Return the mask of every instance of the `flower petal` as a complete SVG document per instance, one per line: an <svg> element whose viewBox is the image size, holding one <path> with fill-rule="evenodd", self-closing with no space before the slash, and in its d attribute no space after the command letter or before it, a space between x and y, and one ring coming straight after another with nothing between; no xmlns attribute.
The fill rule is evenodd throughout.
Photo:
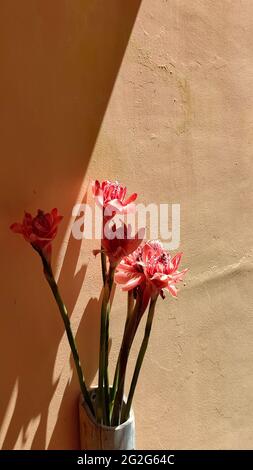
<svg viewBox="0 0 253 470"><path fill-rule="evenodd" d="M137 193L133 193L128 199L123 202L124 207L125 206L128 205L132 202L136 200L137 196Z"/></svg>
<svg viewBox="0 0 253 470"><path fill-rule="evenodd" d="M177 290L175 286L176 285L170 284L169 283L167 287L166 287L169 292L170 292L173 297L177 297Z"/></svg>
<svg viewBox="0 0 253 470"><path fill-rule="evenodd" d="M10 231L11 229L14 233L18 233L23 234L23 225L19 223L13 223L10 227Z"/></svg>
<svg viewBox="0 0 253 470"><path fill-rule="evenodd" d="M118 267L118 270L120 271L131 272L129 273L134 272L137 270L134 267L134 266L127 264L123 262L121 262Z"/></svg>
<svg viewBox="0 0 253 470"><path fill-rule="evenodd" d="M93 196L97 196L98 192L100 188L100 184L98 180L96 180L92 182L92 190Z"/></svg>
<svg viewBox="0 0 253 470"><path fill-rule="evenodd" d="M103 251L100 249L95 249L93 250L92 251L93 255L96 256Z"/></svg>
<svg viewBox="0 0 253 470"><path fill-rule="evenodd" d="M182 253L178 253L172 258L171 262L173 266L173 272L176 271L180 263L182 255L184 254L181 252Z"/></svg>
<svg viewBox="0 0 253 470"><path fill-rule="evenodd" d="M132 276L128 275L130 274L125 272L120 271L116 271L115 274L114 279L117 284L125 284Z"/></svg>
<svg viewBox="0 0 253 470"><path fill-rule="evenodd" d="M142 283L145 278L142 274L140 274L135 276L134 276L128 280L125 284L121 285L122 291L129 291L133 289Z"/></svg>

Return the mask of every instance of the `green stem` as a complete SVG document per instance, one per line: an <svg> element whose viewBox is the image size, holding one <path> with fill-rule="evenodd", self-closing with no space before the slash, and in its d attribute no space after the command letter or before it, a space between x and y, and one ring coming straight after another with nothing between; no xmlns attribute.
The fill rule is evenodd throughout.
<svg viewBox="0 0 253 470"><path fill-rule="evenodd" d="M127 316L125 328L126 329L127 324L132 314L134 305L134 300L133 291L128 291L128 297L127 312Z"/></svg>
<svg viewBox="0 0 253 470"><path fill-rule="evenodd" d="M98 399L97 416L98 422L109 425L110 419L109 405L110 403L109 389L108 366L109 344L109 326L110 304L110 297L113 284L115 267L114 269L110 266L109 270L104 287L102 304L101 311L100 345L99 364L99 374L98 393L99 401Z"/></svg>
<svg viewBox="0 0 253 470"><path fill-rule="evenodd" d="M107 270L106 265L106 256L103 250L102 245L101 248L101 261L102 273L103 285L105 285L106 281Z"/></svg>
<svg viewBox="0 0 253 470"><path fill-rule="evenodd" d="M106 409L108 423L106 424L110 425L110 395L109 376L109 372L108 368L109 364L109 330L110 312L111 308L110 299L111 294L114 283L114 278L115 268L110 266L109 269L107 283L108 281L109 289L108 300L106 308L106 326L105 349L105 369L104 373L105 393Z"/></svg>
<svg viewBox="0 0 253 470"><path fill-rule="evenodd" d="M132 404L132 402L139 375L144 358L147 348L150 336L155 309L156 301L157 301L157 297L151 300L148 315L146 324L144 337L141 346L137 359L135 368L131 384L127 402L123 415L123 420L127 420L129 416Z"/></svg>
<svg viewBox="0 0 253 470"><path fill-rule="evenodd" d="M112 419L112 415L115 399L116 391L118 387L119 379L119 358L118 358L115 370L114 377L113 386L112 386L110 404L110 419Z"/></svg>
<svg viewBox="0 0 253 470"><path fill-rule="evenodd" d="M110 412L111 415L112 413L112 409L113 409L116 392L118 386L119 378L119 358L118 358L115 370L113 385L111 393ZM128 291L128 295L127 316L125 324L123 336L123 340L124 340L128 324L132 315L134 307L134 302L133 291Z"/></svg>
<svg viewBox="0 0 253 470"><path fill-rule="evenodd" d="M121 413L123 402L125 379L128 359L135 335L140 322L141 318L140 312L142 303L142 296L143 295L139 294L136 301L134 309L131 315L128 320L124 334L119 355L118 360L116 371L117 373L117 381L115 384L116 390L114 400L114 404L112 412L112 423L115 427L120 424Z"/></svg>
<svg viewBox="0 0 253 470"><path fill-rule="evenodd" d="M110 307L108 302L106 309L105 328L105 335L104 356L104 391L105 413L105 423L106 425L110 425L110 403L109 384L109 375L108 371L109 359L109 350L108 352L109 346L108 347L109 341L109 319Z"/></svg>
<svg viewBox="0 0 253 470"><path fill-rule="evenodd" d="M81 365L79 356L74 337L72 331L70 322L67 310L65 305L62 299L56 282L54 277L50 263L47 261L43 254L39 253L41 257L43 264L45 276L53 294L59 309L65 328L67 336L72 353L76 369L81 390L84 399L94 416L94 409L85 383Z"/></svg>
<svg viewBox="0 0 253 470"><path fill-rule="evenodd" d="M97 414L97 419L98 423L102 424L104 416L104 402L103 398L104 380L103 369L104 371L104 349L105 327L105 309L103 308L104 298L103 301L101 311L100 335L100 341L99 362L99 367L98 388L98 393Z"/></svg>

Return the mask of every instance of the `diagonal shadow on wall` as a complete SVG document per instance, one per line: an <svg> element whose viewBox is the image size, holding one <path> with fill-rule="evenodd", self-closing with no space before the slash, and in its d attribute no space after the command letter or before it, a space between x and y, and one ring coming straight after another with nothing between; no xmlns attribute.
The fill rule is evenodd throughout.
<svg viewBox="0 0 253 470"><path fill-rule="evenodd" d="M0 3L1 61L0 92L1 96L0 137L1 171L0 177L1 231L1 262L0 283L1 287L0 344L1 377L0 392L0 420L1 426L0 441L4 449L29 448L45 449L48 406L56 388L53 377L54 364L63 329L59 316L46 284L43 280L39 261L29 246L9 232L9 225L20 218L24 209L34 212L38 207L49 209L56 205L65 218L60 234L54 245L55 260L62 243L62 237L85 174L108 102L140 4L142 0L74 0L28 0L24 2L4 0ZM61 283L69 306L73 306L84 280L85 268L75 277L75 264L80 247L77 243L67 254L61 279ZM73 429L66 430L64 445L69 448L78 447L77 432ZM64 282L63 275L68 272L68 282ZM95 362L90 377L96 374ZM56 440L51 446L55 448L60 442ZM91 301L86 310L94 307Z"/></svg>

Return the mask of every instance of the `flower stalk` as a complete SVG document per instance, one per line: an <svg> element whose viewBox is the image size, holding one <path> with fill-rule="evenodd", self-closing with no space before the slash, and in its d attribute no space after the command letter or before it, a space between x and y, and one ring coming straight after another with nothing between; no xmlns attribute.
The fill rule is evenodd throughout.
<svg viewBox="0 0 253 470"><path fill-rule="evenodd" d="M141 368L143 363L144 358L147 348L150 336L154 315L156 302L157 300L157 296L153 299L151 299L149 309L145 330L144 337L140 349L137 359L131 384L127 402L125 408L123 412L123 422L129 418L130 410L131 410L132 402L136 387Z"/></svg>
<svg viewBox="0 0 253 470"><path fill-rule="evenodd" d="M136 332L139 325L141 319L142 295L143 294L139 293L136 300L134 308L132 314L128 316L120 350L114 378L115 388L114 404L113 405L111 423L115 426L119 425L121 421L121 415L123 403L125 380L127 365L129 356Z"/></svg>
<svg viewBox="0 0 253 470"><path fill-rule="evenodd" d="M105 285L106 281L107 272L106 263L106 256L101 246L101 261L102 273L103 285Z"/></svg>
<svg viewBox="0 0 253 470"><path fill-rule="evenodd" d="M103 296L101 310L100 342L99 363L99 371L98 394L97 419L99 423L109 425L110 423L110 403L109 382L108 373L109 351L109 328L110 306L110 297L113 285L115 268L110 265L109 270L106 276L103 291Z"/></svg>
<svg viewBox="0 0 253 470"><path fill-rule="evenodd" d="M119 356L118 358L115 370L113 385L111 393L110 413L110 417L111 417L113 409L115 399L116 391L118 387L119 379ZM124 340L129 322L133 313L134 305L134 300L133 291L129 291L128 294L127 312L127 316L125 324L123 336L123 340Z"/></svg>

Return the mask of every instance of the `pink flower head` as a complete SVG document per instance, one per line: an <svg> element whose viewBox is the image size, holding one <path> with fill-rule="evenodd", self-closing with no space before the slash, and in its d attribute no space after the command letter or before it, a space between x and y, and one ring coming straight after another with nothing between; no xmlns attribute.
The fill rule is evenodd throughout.
<svg viewBox="0 0 253 470"><path fill-rule="evenodd" d="M14 233L18 233L22 234L26 241L32 244L34 248L45 255L49 260L51 253L51 242L55 237L57 233L58 225L62 219L62 216L58 215L58 211L55 207L50 213L45 213L40 209L35 217L28 213L25 213L22 224L20 223L15 223L10 226L10 228Z"/></svg>
<svg viewBox="0 0 253 470"><path fill-rule="evenodd" d="M145 228L141 229L133 236L129 233L131 228L124 225L117 228L115 224L114 224L111 230L112 237L108 238L107 236L104 236L101 243L102 245L102 251L109 257L110 264L115 267L121 260L124 257L128 256L138 248L142 241L145 233ZM97 255L101 250L93 250L93 254Z"/></svg>
<svg viewBox="0 0 253 470"><path fill-rule="evenodd" d="M125 199L127 190L127 188L122 186L119 182L113 182L105 180L101 183L97 180L92 182L92 191L98 205L103 208L105 216L110 217L114 216L116 213L125 214L131 212L135 210L135 206L133 203L137 197L137 193L133 193L129 198Z"/></svg>
<svg viewBox="0 0 253 470"><path fill-rule="evenodd" d="M164 289L168 290L175 298L177 294L176 284L183 279L184 275L188 269L179 272L178 267L183 253L179 253L172 258L170 254L165 250L159 241L149 241L142 246L133 253L128 256L124 257L118 266L115 276L115 280L121 287L125 291L129 291L137 287L141 288L143 295L143 299L142 312L144 312L151 297L154 297L159 294L164 298Z"/></svg>

